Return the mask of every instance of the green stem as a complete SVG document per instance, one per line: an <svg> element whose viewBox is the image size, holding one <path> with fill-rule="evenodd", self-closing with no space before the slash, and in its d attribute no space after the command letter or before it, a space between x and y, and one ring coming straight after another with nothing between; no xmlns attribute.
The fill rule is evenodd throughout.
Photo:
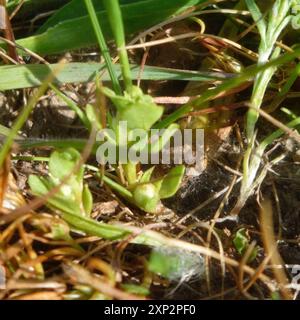
<svg viewBox="0 0 300 320"><path fill-rule="evenodd" d="M113 32L118 51L118 53L120 60L123 78L125 84L126 90L129 94L132 90L132 86L131 71L127 52L126 47L125 35L123 22L122 15L120 8L119 1L117 0L104 0L104 4L106 8L111 27Z"/></svg>
<svg viewBox="0 0 300 320"><path fill-rule="evenodd" d="M130 185L134 185L137 181L136 164L132 163L129 162L128 164L124 164L123 166L126 177L129 184Z"/></svg>
<svg viewBox="0 0 300 320"><path fill-rule="evenodd" d="M252 141L254 135L255 127L259 117L259 112L256 110L260 109L263 102L264 97L270 81L276 70L276 67L271 67L266 70L258 74L255 81L253 92L251 99L251 104L253 108L249 109L247 113L247 123L246 127L247 133L248 142ZM264 64L268 62L271 52L269 49L268 53L259 59L259 64ZM271 57L271 61L279 57L281 50L279 47L277 47Z"/></svg>
<svg viewBox="0 0 300 320"><path fill-rule="evenodd" d="M101 51L106 63L107 68L111 78L114 91L118 94L120 95L122 92L122 90L116 73L110 56L108 47L107 47L105 39L100 25L93 5L92 0L84 0L94 29L95 34L99 44Z"/></svg>
<svg viewBox="0 0 300 320"><path fill-rule="evenodd" d="M132 199L132 193L118 183L116 182L104 175L101 175L99 171L96 175L102 181L111 188L116 191L122 196L126 199L128 200Z"/></svg>

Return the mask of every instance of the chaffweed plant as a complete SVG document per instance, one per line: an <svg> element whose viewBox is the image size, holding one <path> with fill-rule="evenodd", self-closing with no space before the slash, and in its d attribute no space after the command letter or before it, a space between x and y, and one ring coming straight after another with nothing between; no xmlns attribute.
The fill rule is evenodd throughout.
<svg viewBox="0 0 300 320"><path fill-rule="evenodd" d="M277 131L264 140L258 147L255 147L256 131L256 126L259 116L259 110L262 105L265 93L270 82L278 67L275 66L258 73L254 81L254 86L250 103L250 107L246 116L246 135L248 142L248 146L244 156L243 165L243 177L240 196L238 201L232 212L235 215L244 205L249 196L253 193L262 177L257 175L263 158L263 154L267 146L284 133L281 130ZM300 1L288 0L276 0L267 16L264 16L256 4L255 0L246 0L247 5L257 26L258 32L261 38L259 48L259 52L258 64L261 65L265 64L272 60L276 59L281 54L281 48L276 44L285 28L292 22L293 28L300 28ZM289 128L299 125L299 119L288 124Z"/></svg>
<svg viewBox="0 0 300 320"><path fill-rule="evenodd" d="M126 136L130 136L132 130L141 129L148 133L152 127L161 117L163 113L163 108L155 103L151 96L144 94L141 89L133 85L128 57L125 45L125 35L121 12L118 0L103 0L115 41L121 66L123 81L125 88L124 92L115 71L103 33L91 0L84 0L104 59L112 82L112 90L102 86L97 80L97 87L99 94L110 99L115 108L111 113L100 107L102 113L99 118L92 106L88 105L85 114L56 88L52 85L52 89L78 114L78 116L90 131L93 126L99 129L105 129L104 122L114 133L114 138L106 133L106 138L118 149L127 149L128 140L123 138L123 132L120 125L126 123L127 129ZM118 158L118 163L113 165L117 174L112 180L106 177L99 171L97 176L115 190L125 199L139 208L147 212L156 213L161 199L168 198L176 193L180 185L185 169L183 165L173 167L166 176L153 179L152 175L155 167L151 168L144 172L138 171L139 163L130 161L122 162ZM67 169L61 169L64 174L71 174L72 163L79 158L79 153L75 150L70 148L62 151L55 151L50 158L50 163L57 164L51 166L49 179L41 179L37 177L31 177L29 181L31 188L35 194L40 194L42 189L46 190L60 183L62 178L61 172L56 172L55 167L60 168L59 162L64 162ZM91 195L87 187L82 184L83 172L81 171L77 175L73 175L73 184L68 184L71 191L68 197L62 189L56 200L52 199L48 204L66 212L67 205L62 202L64 197L70 199L70 204L77 200L78 205L73 211L83 216L89 215L91 208ZM171 137L171 133L178 129L178 125L171 124L157 142L158 150L162 149L167 137ZM143 137L147 149L148 134ZM103 122L97 119L105 117ZM103 99L98 99L98 103L101 103Z"/></svg>
<svg viewBox="0 0 300 320"><path fill-rule="evenodd" d="M116 134L116 145L120 148L129 142L123 141L122 137L118 136L120 123L126 122L129 136L134 129L142 129L148 132L152 127L161 117L163 113L163 108L155 104L151 96L144 94L141 89L133 85L131 75L129 60L126 48L124 25L122 19L122 14L120 9L119 0L105 0L104 3L117 48L119 57L125 90L123 95L120 94L120 90L111 90L107 88L101 88L102 93L109 98L117 110L114 115L110 114L107 119L110 127ZM126 164L118 164L124 172L127 186L132 192L132 196L128 200L132 202L142 210L153 213L156 212L158 204L161 199L170 197L174 195L178 189L184 173L184 166L178 166L174 168L164 177L151 182L152 175L154 167L141 174L137 175L138 163L132 163L129 158ZM101 34L101 27L96 17L92 2L91 0L85 0L86 5L94 27L96 34ZM179 126L172 124L165 133L167 135ZM107 65L111 64L111 58L108 56L104 56ZM104 51L108 49L99 41L100 48ZM117 79L114 75L111 79ZM148 135L143 139L147 140Z"/></svg>

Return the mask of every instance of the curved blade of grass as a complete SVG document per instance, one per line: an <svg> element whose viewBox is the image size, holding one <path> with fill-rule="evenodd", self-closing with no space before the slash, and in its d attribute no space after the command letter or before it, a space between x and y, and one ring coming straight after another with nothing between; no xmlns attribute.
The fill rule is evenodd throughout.
<svg viewBox="0 0 300 320"><path fill-rule="evenodd" d="M1 75L0 80L0 91L25 88L39 86L50 72L56 68L57 64L49 65L34 64L30 65L19 65L1 66L0 71ZM232 77L234 75L214 72L209 72L189 71L155 67L145 66L145 69L141 76L142 80L174 80L197 81L208 81L223 80ZM104 64L91 63L71 63L65 65L64 69L55 77L54 82L58 85L68 83L79 83L92 81L95 79L96 75L99 70L104 70L105 66ZM140 66L131 66L132 77L136 79L139 75ZM119 64L114 66L117 76L121 77L121 72ZM111 80L106 72L101 79L104 82Z"/></svg>
<svg viewBox="0 0 300 320"><path fill-rule="evenodd" d="M241 84L251 80L260 72L267 70L270 68L276 67L291 61L297 58L300 54L300 48L294 49L294 52L285 54L280 57L269 62L263 65L257 65L246 68L243 73L236 77L225 81L214 89L205 91L199 98L192 101L178 109L157 124L155 128L161 129L167 127L191 111L195 106L200 107L206 102L214 98L223 92L225 92L239 86Z"/></svg>
<svg viewBox="0 0 300 320"><path fill-rule="evenodd" d="M113 66L113 64L105 39L94 8L91 0L84 0L85 2L86 8L89 14L93 27L101 52L103 56L106 63L106 66L111 79L113 88L115 92L119 95L123 92L122 91L117 75Z"/></svg>
<svg viewBox="0 0 300 320"><path fill-rule="evenodd" d="M89 16L84 17L68 20L58 24L52 28L50 28L44 33L15 41L20 45L29 49L41 55L48 55L91 46L96 44L97 40L94 33L91 32L92 26ZM180 13L194 5L204 2L204 0L148 0L122 6L122 13L127 34L131 34L154 25L173 15ZM106 39L112 39L112 34L109 27L108 18L104 11L98 11L97 16L98 20L101 21L102 29L104 35Z"/></svg>
<svg viewBox="0 0 300 320"><path fill-rule="evenodd" d="M97 236L101 238L113 240L120 239L130 234L131 233L124 228L103 223L87 218L75 214L67 213L62 213L63 219L75 228L88 234L91 235Z"/></svg>
<svg viewBox="0 0 300 320"><path fill-rule="evenodd" d="M82 17L86 15L85 10L85 5L83 1L81 0L75 0L71 1L65 5L49 18L44 24L38 31L38 33L42 33L44 32L51 27L53 27L59 23L68 20L77 18ZM96 11L98 12L99 11L104 10L104 6L102 1L97 0L93 0L92 2ZM120 0L120 4L123 5L129 4L137 2L146 1L144 0Z"/></svg>
<svg viewBox="0 0 300 320"><path fill-rule="evenodd" d="M262 13L256 4L254 0L245 0L246 3L251 13L256 24L262 39L264 40L266 36L267 29L267 25Z"/></svg>
<svg viewBox="0 0 300 320"><path fill-rule="evenodd" d="M122 74L127 93L130 93L132 90L132 82L129 61L127 51L125 47L126 46L125 33L122 15L119 3L119 0L103 0L105 5L109 20L110 24L114 37L118 52L118 54L122 71ZM90 2L92 0L84 0Z"/></svg>

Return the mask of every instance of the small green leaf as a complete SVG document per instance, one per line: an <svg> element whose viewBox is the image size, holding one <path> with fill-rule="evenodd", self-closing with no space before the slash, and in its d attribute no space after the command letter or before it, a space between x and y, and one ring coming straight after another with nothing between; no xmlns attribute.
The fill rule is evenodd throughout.
<svg viewBox="0 0 300 320"><path fill-rule="evenodd" d="M277 301L282 300L282 299L281 295L279 291L275 291L271 293L271 299Z"/></svg>
<svg viewBox="0 0 300 320"><path fill-rule="evenodd" d="M247 248L249 245L249 240L246 234L246 230L243 228L237 231L233 240L234 245L237 251L240 255L243 255L247 249Z"/></svg>
<svg viewBox="0 0 300 320"><path fill-rule="evenodd" d="M171 197L175 195L179 188L185 172L185 166L181 165L174 168L172 168L162 181L162 183L159 191L159 195L161 199L163 199Z"/></svg>
<svg viewBox="0 0 300 320"><path fill-rule="evenodd" d="M46 194L54 188L62 184L57 192L52 196L47 199L47 205L52 208L57 209L63 212L86 216L90 214L92 207L93 200L88 188L83 186L83 177L84 169L82 165L78 172L73 172L76 165L80 159L80 154L76 149L68 148L67 149L53 152L50 157L49 162L49 178L30 176L28 182L33 193L38 196L42 196ZM67 181L64 181L65 177L69 177Z"/></svg>
<svg viewBox="0 0 300 320"><path fill-rule="evenodd" d="M93 205L93 198L91 193L87 184L85 184L83 189L82 196L82 201L84 209L85 212L87 217L89 217L92 211Z"/></svg>
<svg viewBox="0 0 300 320"><path fill-rule="evenodd" d="M51 223L51 232L49 235L52 239L57 240L61 240L68 241L72 240L71 236L70 235L70 229L68 225L67 224L60 221L59 222L55 222Z"/></svg>
<svg viewBox="0 0 300 320"><path fill-rule="evenodd" d="M249 237L248 237L245 229L243 228L239 230L238 230L233 240L234 245L237 251L240 255L244 255L246 252L249 246ZM258 251L258 247L256 246L252 251L249 257L247 262L252 262L257 256Z"/></svg>
<svg viewBox="0 0 300 320"><path fill-rule="evenodd" d="M92 236L96 236L101 238L113 240L116 239L120 239L130 234L130 231L126 230L121 227L100 222L80 215L67 212L63 212L62 216L64 220L76 229L86 233L87 234Z"/></svg>
<svg viewBox="0 0 300 320"><path fill-rule="evenodd" d="M162 252L160 252L153 250L149 261L148 268L151 272L153 272L162 276L168 278L173 271L174 266L179 262L180 258L177 256L173 256L171 260L169 256L165 256Z"/></svg>
<svg viewBox="0 0 300 320"><path fill-rule="evenodd" d="M47 199L47 205L52 208L57 209L61 211L76 214L81 214L80 205L79 203L74 201L67 198L61 190L53 196ZM51 180L33 175L29 175L28 183L34 195L39 196L43 196L49 192L49 191L55 187L55 184Z"/></svg>
<svg viewBox="0 0 300 320"><path fill-rule="evenodd" d="M154 166L150 168L144 172L140 180L140 183L146 183L150 182L151 177L155 168L155 166Z"/></svg>
<svg viewBox="0 0 300 320"><path fill-rule="evenodd" d="M43 195L47 193L49 191L48 188L44 182L43 178L34 175L30 175L28 179L28 183L33 193L37 195Z"/></svg>
<svg viewBox="0 0 300 320"><path fill-rule="evenodd" d="M76 149L72 148L68 148L66 149L52 152L49 162L49 172L54 184L58 185L68 176L70 176L68 180L62 186L58 195L61 195L62 198L75 203L80 207L82 201L83 181L83 177L84 169L82 165L77 172L74 172L74 168L79 161L81 157L80 153Z"/></svg>
<svg viewBox="0 0 300 320"><path fill-rule="evenodd" d="M107 88L103 88L104 94L109 97L117 109L117 113L116 117L117 121L126 121L129 130L137 129L141 129L148 130L160 119L163 113L163 108L155 104L151 96L143 94L143 92L137 87L133 87L132 92L130 95L125 91L124 96L118 96L111 90Z"/></svg>
<svg viewBox="0 0 300 320"><path fill-rule="evenodd" d="M54 151L51 155L49 162L49 172L53 177L58 179L61 180L63 179L73 171L75 166L78 162L80 159L80 154L76 149L72 148L70 148L60 151ZM77 172L77 177L79 181L82 179L83 175L83 167Z"/></svg>

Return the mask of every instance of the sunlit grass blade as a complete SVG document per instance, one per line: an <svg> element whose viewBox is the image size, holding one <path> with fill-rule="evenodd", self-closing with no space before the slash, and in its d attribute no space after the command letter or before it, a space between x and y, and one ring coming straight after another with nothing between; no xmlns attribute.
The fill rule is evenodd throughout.
<svg viewBox="0 0 300 320"><path fill-rule="evenodd" d="M256 24L262 39L265 39L267 30L267 25L265 20L264 19L263 15L260 10L256 4L254 0L245 0L246 3L251 13Z"/></svg>
<svg viewBox="0 0 300 320"><path fill-rule="evenodd" d="M121 68L124 82L127 92L131 92L132 88L132 84L130 67L129 62L127 51L125 47L126 46L124 26L120 7L119 0L104 0L104 4L106 8L111 27L117 47L118 53L120 60ZM89 0L84 0L87 1Z"/></svg>
<svg viewBox="0 0 300 320"><path fill-rule="evenodd" d="M91 19L95 34L102 54L105 60L107 68L111 78L113 87L115 92L119 94L122 92L120 84L114 68L110 54L100 25L94 8L91 0L84 0L90 17Z"/></svg>
<svg viewBox="0 0 300 320"><path fill-rule="evenodd" d="M27 88L40 86L49 73L56 68L57 64L48 65L36 64L26 64L28 65L6 66L0 66L0 71L1 75L0 80L0 91L15 89ZM187 81L195 81L204 82L221 81L232 77L235 75L224 73L212 72L190 71L149 66L145 66L143 73L140 76L140 66L132 65L131 68L132 77L136 80L139 76L142 80L164 80ZM102 82L110 81L110 77L105 70L105 65L98 63L70 63L65 65L64 69L55 77L54 82L56 85L60 85L70 83L81 83L94 81L99 70L103 70L103 74L101 78ZM114 67L118 77L122 76L121 75L120 65L114 65Z"/></svg>

